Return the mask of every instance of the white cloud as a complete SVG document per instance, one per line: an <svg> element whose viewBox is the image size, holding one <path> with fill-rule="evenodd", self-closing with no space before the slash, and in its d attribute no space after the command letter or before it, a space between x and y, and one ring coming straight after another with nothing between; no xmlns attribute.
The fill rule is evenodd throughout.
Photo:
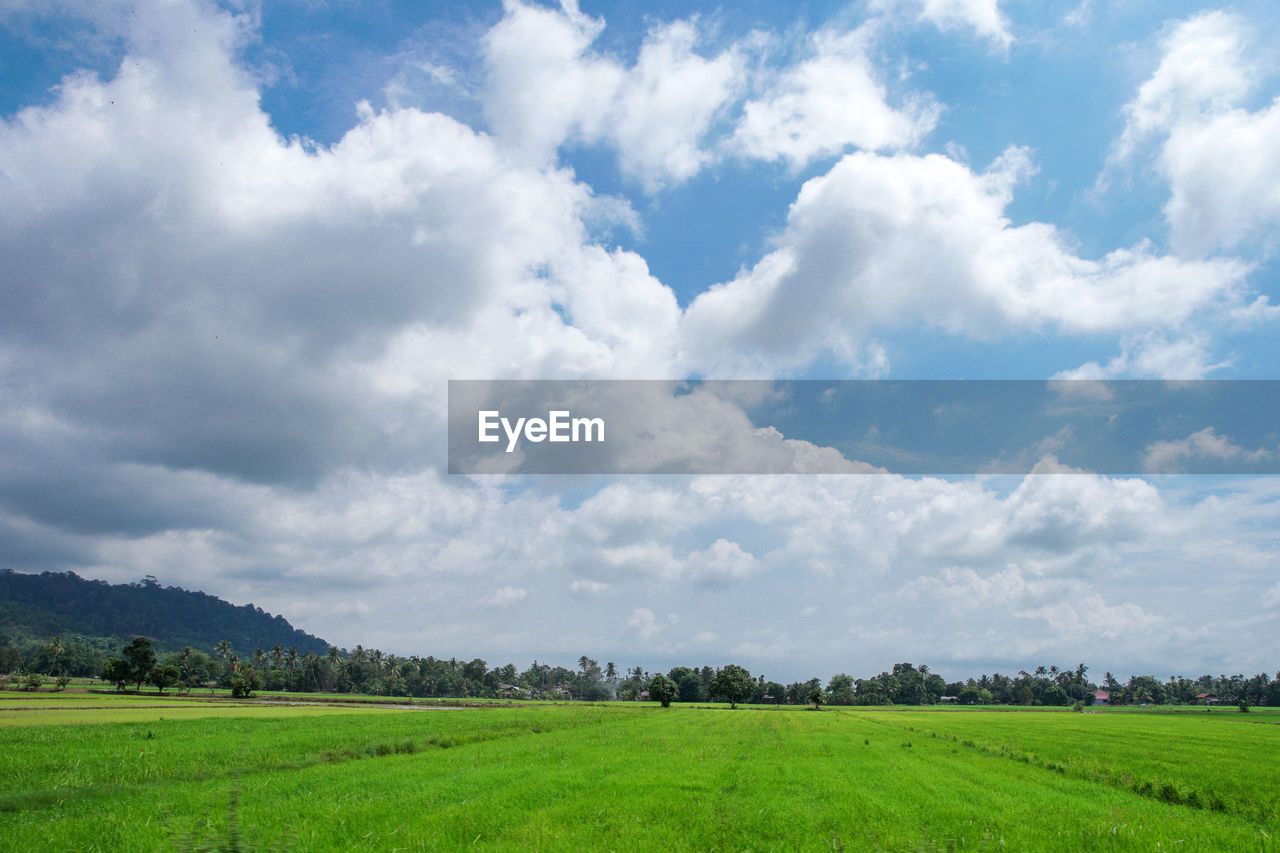
<svg viewBox="0 0 1280 853"><path fill-rule="evenodd" d="M497 588L484 602L489 606L499 608L509 607L525 599L530 594L527 589L508 586Z"/></svg>
<svg viewBox="0 0 1280 853"><path fill-rule="evenodd" d="M808 674L777 671L781 661L849 670L887 666L880 655L938 661L949 648L986 659L1145 659L1161 646L1148 627L1173 623L1191 630L1247 609L1274 554L1269 531L1280 518L1280 496L1274 489L1172 502L1147 481L1042 473L1014 480L948 482L890 476L634 478L612 484L578 504L563 506L555 497L428 474L405 478L339 477L309 495L241 485L212 500L244 508L256 525L90 540L96 575L123 581L159 569L169 582L208 587L278 612L344 646L359 642L405 653L496 655L531 646L572 659L584 652L632 656L706 655L707 643L733 651L750 667L784 679ZM1190 610L1176 589L1201 583L1205 559L1215 566L1214 593ZM1170 665L1199 666L1205 647L1182 649L1175 630L1166 637ZM874 635L854 656L831 629L831 618ZM818 600L830 618L795 619ZM365 609L343 608L358 597ZM546 625L564 626L548 638Z"/></svg>
<svg viewBox="0 0 1280 853"><path fill-rule="evenodd" d="M651 191L667 181L679 182L695 175L712 156L699 148L713 121L739 87L740 61L731 53L723 53L713 59L704 59L692 51L698 37L692 23L681 21L653 30L642 47L635 67L621 88L614 114L609 117L609 134L616 144L623 170L642 181Z"/></svg>
<svg viewBox="0 0 1280 853"><path fill-rule="evenodd" d="M677 183L695 175L710 156L701 145L713 122L740 88L741 61L731 49L708 59L693 51L699 37L693 22L679 21L656 27L646 37L633 68L590 50L606 23L583 14L574 2L565 2L558 11L507 0L504 18L486 35L486 57L491 80L485 106L492 126L505 143L540 164L552 161L557 148L568 141L607 142L617 150L622 171L652 191L667 183Z"/></svg>
<svg viewBox="0 0 1280 853"><path fill-rule="evenodd" d="M1232 443L1228 437L1217 433L1212 426L1189 435L1186 439L1156 441L1146 448L1143 463L1144 472L1155 474L1181 473L1184 463L1195 460L1240 461L1252 464L1272 458L1273 453L1261 448L1249 451Z"/></svg>
<svg viewBox="0 0 1280 853"><path fill-rule="evenodd" d="M1149 141L1158 140L1156 167L1169 186L1171 195L1163 210L1171 228L1171 243L1179 253L1194 256L1259 240L1271 247L1275 226L1280 220L1280 97L1253 112L1246 108L1247 100L1258 88L1265 71L1247 58L1250 24L1244 19L1223 11L1210 11L1181 22L1162 39L1163 56L1158 67L1125 108L1126 125L1111 154L1113 167L1134 157Z"/></svg>
<svg viewBox="0 0 1280 853"><path fill-rule="evenodd" d="M1013 41L1013 37L1008 28L1008 23L999 8L999 0L872 0L870 7L873 11L892 16L915 16L916 20L928 22L943 31L967 31L990 42L994 49L1007 50Z"/></svg>
<svg viewBox="0 0 1280 853"><path fill-rule="evenodd" d="M550 163L560 145L573 142L608 145L616 151L622 173L649 192L686 180L724 156L786 162L793 170L852 148L895 150L914 146L935 127L942 108L930 96L907 93L896 108L869 55L877 29L872 25L852 30L822 29L804 38L797 59L789 58L785 40L756 32L708 57L695 52L701 38L696 18L651 27L631 67L592 48L606 27L604 19L588 17L567 1L559 10L508 1L503 19L486 35L486 60L490 78L484 108L498 139L533 163ZM930 11L939 20L955 20L930 0ZM730 115L741 110L730 128Z"/></svg>
<svg viewBox="0 0 1280 853"><path fill-rule="evenodd" d="M636 633L642 641L648 641L652 639L660 632L661 628L653 612L646 608L634 608L627 623Z"/></svg>
<svg viewBox="0 0 1280 853"><path fill-rule="evenodd" d="M1136 649L1150 642L1151 631L1163 621L1132 602L1110 605L1089 581L1038 577L1011 563L1002 570L984 576L971 568L948 568L933 576L920 577L904 586L897 595L918 606L937 605L945 608L946 615L938 619L958 635L952 652L963 659L997 634L1003 638L1010 657L1035 660L1054 649L1060 638L1070 637L1078 649L1101 650L1101 641Z"/></svg>
<svg viewBox="0 0 1280 853"><path fill-rule="evenodd" d="M809 38L807 58L767 76L761 84L763 94L743 104L743 112L727 148L738 155L766 160L784 160L796 171L821 157L842 153L851 146L871 150L911 148L936 126L941 107L927 97L909 98L900 110L887 105L885 88L880 82L868 54L872 32L863 29L844 32L821 30Z"/></svg>
<svg viewBox="0 0 1280 853"><path fill-rule="evenodd" d="M610 589L610 585L608 584L590 580L579 579L572 581L569 585L570 592L577 594L593 596L602 594L606 592Z"/></svg>
<svg viewBox="0 0 1280 853"><path fill-rule="evenodd" d="M686 562L686 570L691 577L701 584L714 587L720 586L747 578L760 570L759 562L753 554L743 550L738 543L719 538L706 549L689 555Z"/></svg>
<svg viewBox="0 0 1280 853"><path fill-rule="evenodd" d="M776 248L733 280L700 294L686 312L680 334L688 368L715 374L786 371L827 353L855 366L872 331L905 323L922 323L975 337L990 337L1015 329L1091 333L1174 328L1200 313L1230 309L1239 302L1247 265L1226 259L1184 261L1156 254L1147 244L1116 250L1096 261L1076 256L1053 225L1035 222L1016 227L1004 216L1015 184L1033 170L1027 151L1012 147L982 174L940 155L879 155L862 152L846 155L826 174L806 182L789 212L787 226L775 240Z"/></svg>
<svg viewBox="0 0 1280 853"><path fill-rule="evenodd" d="M1190 330L1178 335L1163 331L1154 331L1123 336L1120 343L1120 353L1106 363L1090 362L1073 369L1059 372L1054 378L1073 380L1102 380L1116 378L1200 379L1229 366L1229 362L1213 360L1209 352L1211 344L1208 334L1200 331ZM1232 321L1247 322L1252 318L1251 310L1253 306L1266 305L1255 301L1250 309L1229 308L1226 314Z"/></svg>

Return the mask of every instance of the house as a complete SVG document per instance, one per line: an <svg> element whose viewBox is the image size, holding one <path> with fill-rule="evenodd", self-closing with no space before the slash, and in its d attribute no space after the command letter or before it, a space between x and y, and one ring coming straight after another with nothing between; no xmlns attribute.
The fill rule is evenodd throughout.
<svg viewBox="0 0 1280 853"><path fill-rule="evenodd" d="M940 697L939 701L943 704L953 704L959 702L958 696L950 695L945 695Z"/></svg>
<svg viewBox="0 0 1280 853"><path fill-rule="evenodd" d="M1110 692L1103 690L1095 690L1093 693L1093 704L1098 705L1106 705L1110 704Z"/></svg>
<svg viewBox="0 0 1280 853"><path fill-rule="evenodd" d="M648 690L643 690L638 695L638 700L642 701L646 701L650 699L650 694Z"/></svg>
<svg viewBox="0 0 1280 853"><path fill-rule="evenodd" d="M1212 693L1199 693L1195 698L1196 704L1215 705L1221 704L1221 699Z"/></svg>

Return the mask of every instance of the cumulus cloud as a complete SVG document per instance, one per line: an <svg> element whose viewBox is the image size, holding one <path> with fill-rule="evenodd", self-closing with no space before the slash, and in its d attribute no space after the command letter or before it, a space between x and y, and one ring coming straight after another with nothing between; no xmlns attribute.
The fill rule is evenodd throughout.
<svg viewBox="0 0 1280 853"><path fill-rule="evenodd" d="M551 163L559 146L575 143L607 145L616 152L622 173L651 193L683 181L725 156L785 162L794 169L849 149L890 150L914 146L935 126L941 109L930 96L905 94L899 107L890 106L888 91L870 57L876 28L824 29L807 36L793 52L784 40L756 32L708 57L697 52L701 36L696 18L653 25L630 66L593 48L606 26L605 19L588 17L571 1L555 9L511 1L505 4L505 16L485 37L489 83L483 104L491 126L502 142L534 163Z"/></svg>
<svg viewBox="0 0 1280 853"><path fill-rule="evenodd" d="M661 629L653 612L646 608L634 608L628 621L628 625L633 629L642 641L647 641L653 639Z"/></svg>
<svg viewBox="0 0 1280 853"><path fill-rule="evenodd" d="M873 150L909 148L935 127L941 108L926 96L909 97L900 109L888 105L887 94L868 55L873 35L868 27L850 31L821 30L809 37L806 59L761 76L761 95L746 101L732 137L726 143L727 149L743 157L785 161L794 169L802 168L816 159L841 153L851 147Z"/></svg>
<svg viewBox="0 0 1280 853"><path fill-rule="evenodd" d="M623 172L652 190L671 182L679 182L695 175L710 156L702 144L714 120L741 87L741 61L732 49L707 59L694 51L699 36L692 21L679 21L655 27L646 37L634 66L628 68L590 48L605 27L605 21L582 13L575 2L565 1L558 10L508 0L504 18L486 35L486 56L491 80L485 106L491 125L506 143L539 163L552 162L556 149L565 142L608 143L616 149Z"/></svg>
<svg viewBox="0 0 1280 853"><path fill-rule="evenodd" d="M232 61L239 18L175 3L147 10L145 20L189 45L128 54L110 80L80 73L64 80L51 104L23 110L0 126L6 228L0 242L13 286L2 291L0 355L13 375L41 376L18 406L27 420L8 422L43 453L103 454L141 465L208 471L257 482L313 483L332 466L356 464L386 467L437 461L442 407L438 384L455 371L455 353L468 352L469 368L491 375L664 371L666 342L679 316L675 299L635 254L605 250L591 242L587 224L598 202L565 171L519 165L487 137L441 114L361 108L357 125L332 147L317 149L273 132L251 82ZM86 446L86 436L112 435L108 446ZM52 432L36 422L62 424Z"/></svg>
<svg viewBox="0 0 1280 853"><path fill-rule="evenodd" d="M1270 247L1275 224L1280 220L1280 98L1253 111L1246 106L1265 75L1262 66L1248 58L1249 23L1229 12L1204 12L1175 25L1161 40L1162 56L1158 67L1125 108L1126 124L1110 155L1113 164L1125 163L1153 142L1156 146L1156 168L1169 186L1171 196L1163 209L1171 230L1171 243L1178 252L1193 257L1259 240Z"/></svg>
<svg viewBox="0 0 1280 853"><path fill-rule="evenodd" d="M1151 331L1125 335L1120 340L1120 353L1105 363L1091 361L1076 368L1062 371L1055 375L1054 379L1083 380L1101 380L1117 378L1201 379L1229 365L1228 361L1215 361L1210 353L1211 341L1206 332L1190 329L1180 333L1165 331ZM1226 313L1232 320L1237 319L1241 309L1231 308Z"/></svg>
<svg viewBox="0 0 1280 853"><path fill-rule="evenodd" d="M719 538L705 550L691 554L687 562L687 571L697 582L710 586L719 586L746 578L759 570L759 562L753 554L743 550L738 543Z"/></svg>
<svg viewBox="0 0 1280 853"><path fill-rule="evenodd" d="M1224 462L1238 460L1248 464L1253 464L1272 458L1273 453L1261 448L1250 451L1232 443L1227 436L1218 434L1213 427L1207 427L1183 439L1156 441L1146 448L1143 460L1143 470L1153 474L1169 474L1182 472L1186 463L1201 460Z"/></svg>
<svg viewBox="0 0 1280 853"><path fill-rule="evenodd" d="M1016 183L1034 170L1027 150L1012 148L980 174L942 155L881 155L863 152L846 155L826 174L805 183L771 252L731 281L700 294L686 312L680 333L688 364L706 372L793 368L825 353L856 365L872 330L906 322L926 324L978 338L1017 328L1093 333L1176 327L1200 310L1226 310L1239 302L1248 265L1226 259L1184 261L1157 253L1147 244L1116 250L1097 260L1078 257L1052 225L1035 222L1015 227L1004 215Z"/></svg>
<svg viewBox="0 0 1280 853"><path fill-rule="evenodd" d="M999 0L872 0L870 7L873 11L892 16L903 17L914 16L916 20L929 23L943 31L956 31L967 32L989 41L994 49L1006 50L1014 40L1008 28L1008 23L999 8Z"/></svg>

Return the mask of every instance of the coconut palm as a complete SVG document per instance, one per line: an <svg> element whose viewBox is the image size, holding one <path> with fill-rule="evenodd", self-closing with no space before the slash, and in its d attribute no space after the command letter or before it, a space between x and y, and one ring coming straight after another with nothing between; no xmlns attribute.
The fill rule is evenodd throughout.
<svg viewBox="0 0 1280 853"><path fill-rule="evenodd" d="M60 636L55 636L50 643L49 648L52 663L58 663L65 650Z"/></svg>

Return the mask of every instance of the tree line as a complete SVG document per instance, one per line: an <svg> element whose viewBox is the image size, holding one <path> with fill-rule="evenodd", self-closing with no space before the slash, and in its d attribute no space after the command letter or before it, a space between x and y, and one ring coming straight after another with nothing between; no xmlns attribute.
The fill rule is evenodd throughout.
<svg viewBox="0 0 1280 853"><path fill-rule="evenodd" d="M243 694L258 690L344 693L425 698L506 698L597 701L634 700L693 703L716 701L787 705L823 704L840 706L961 704L1047 705L1093 704L1096 699L1113 704L1190 704L1200 702L1280 706L1280 675L1202 675L1194 679L1174 675L1163 681L1148 675L1134 675L1122 682L1108 671L1096 682L1083 662L1072 668L1038 666L1009 676L998 673L949 682L923 664L900 663L874 676L859 679L845 673L784 684L737 666L676 666L664 673L652 673L639 666L621 667L583 655L572 668L536 661L521 672L512 663L491 667L482 659L401 656L359 646L350 652L330 645L324 654L278 645L245 653L223 639L211 654L189 647L160 657L146 638L137 636L102 664L101 676L121 689L141 689L144 685L188 691L202 687L224 687ZM51 676L70 674L63 662L72 646L56 639L30 662ZM8 679L16 683L23 675L16 671Z"/></svg>

